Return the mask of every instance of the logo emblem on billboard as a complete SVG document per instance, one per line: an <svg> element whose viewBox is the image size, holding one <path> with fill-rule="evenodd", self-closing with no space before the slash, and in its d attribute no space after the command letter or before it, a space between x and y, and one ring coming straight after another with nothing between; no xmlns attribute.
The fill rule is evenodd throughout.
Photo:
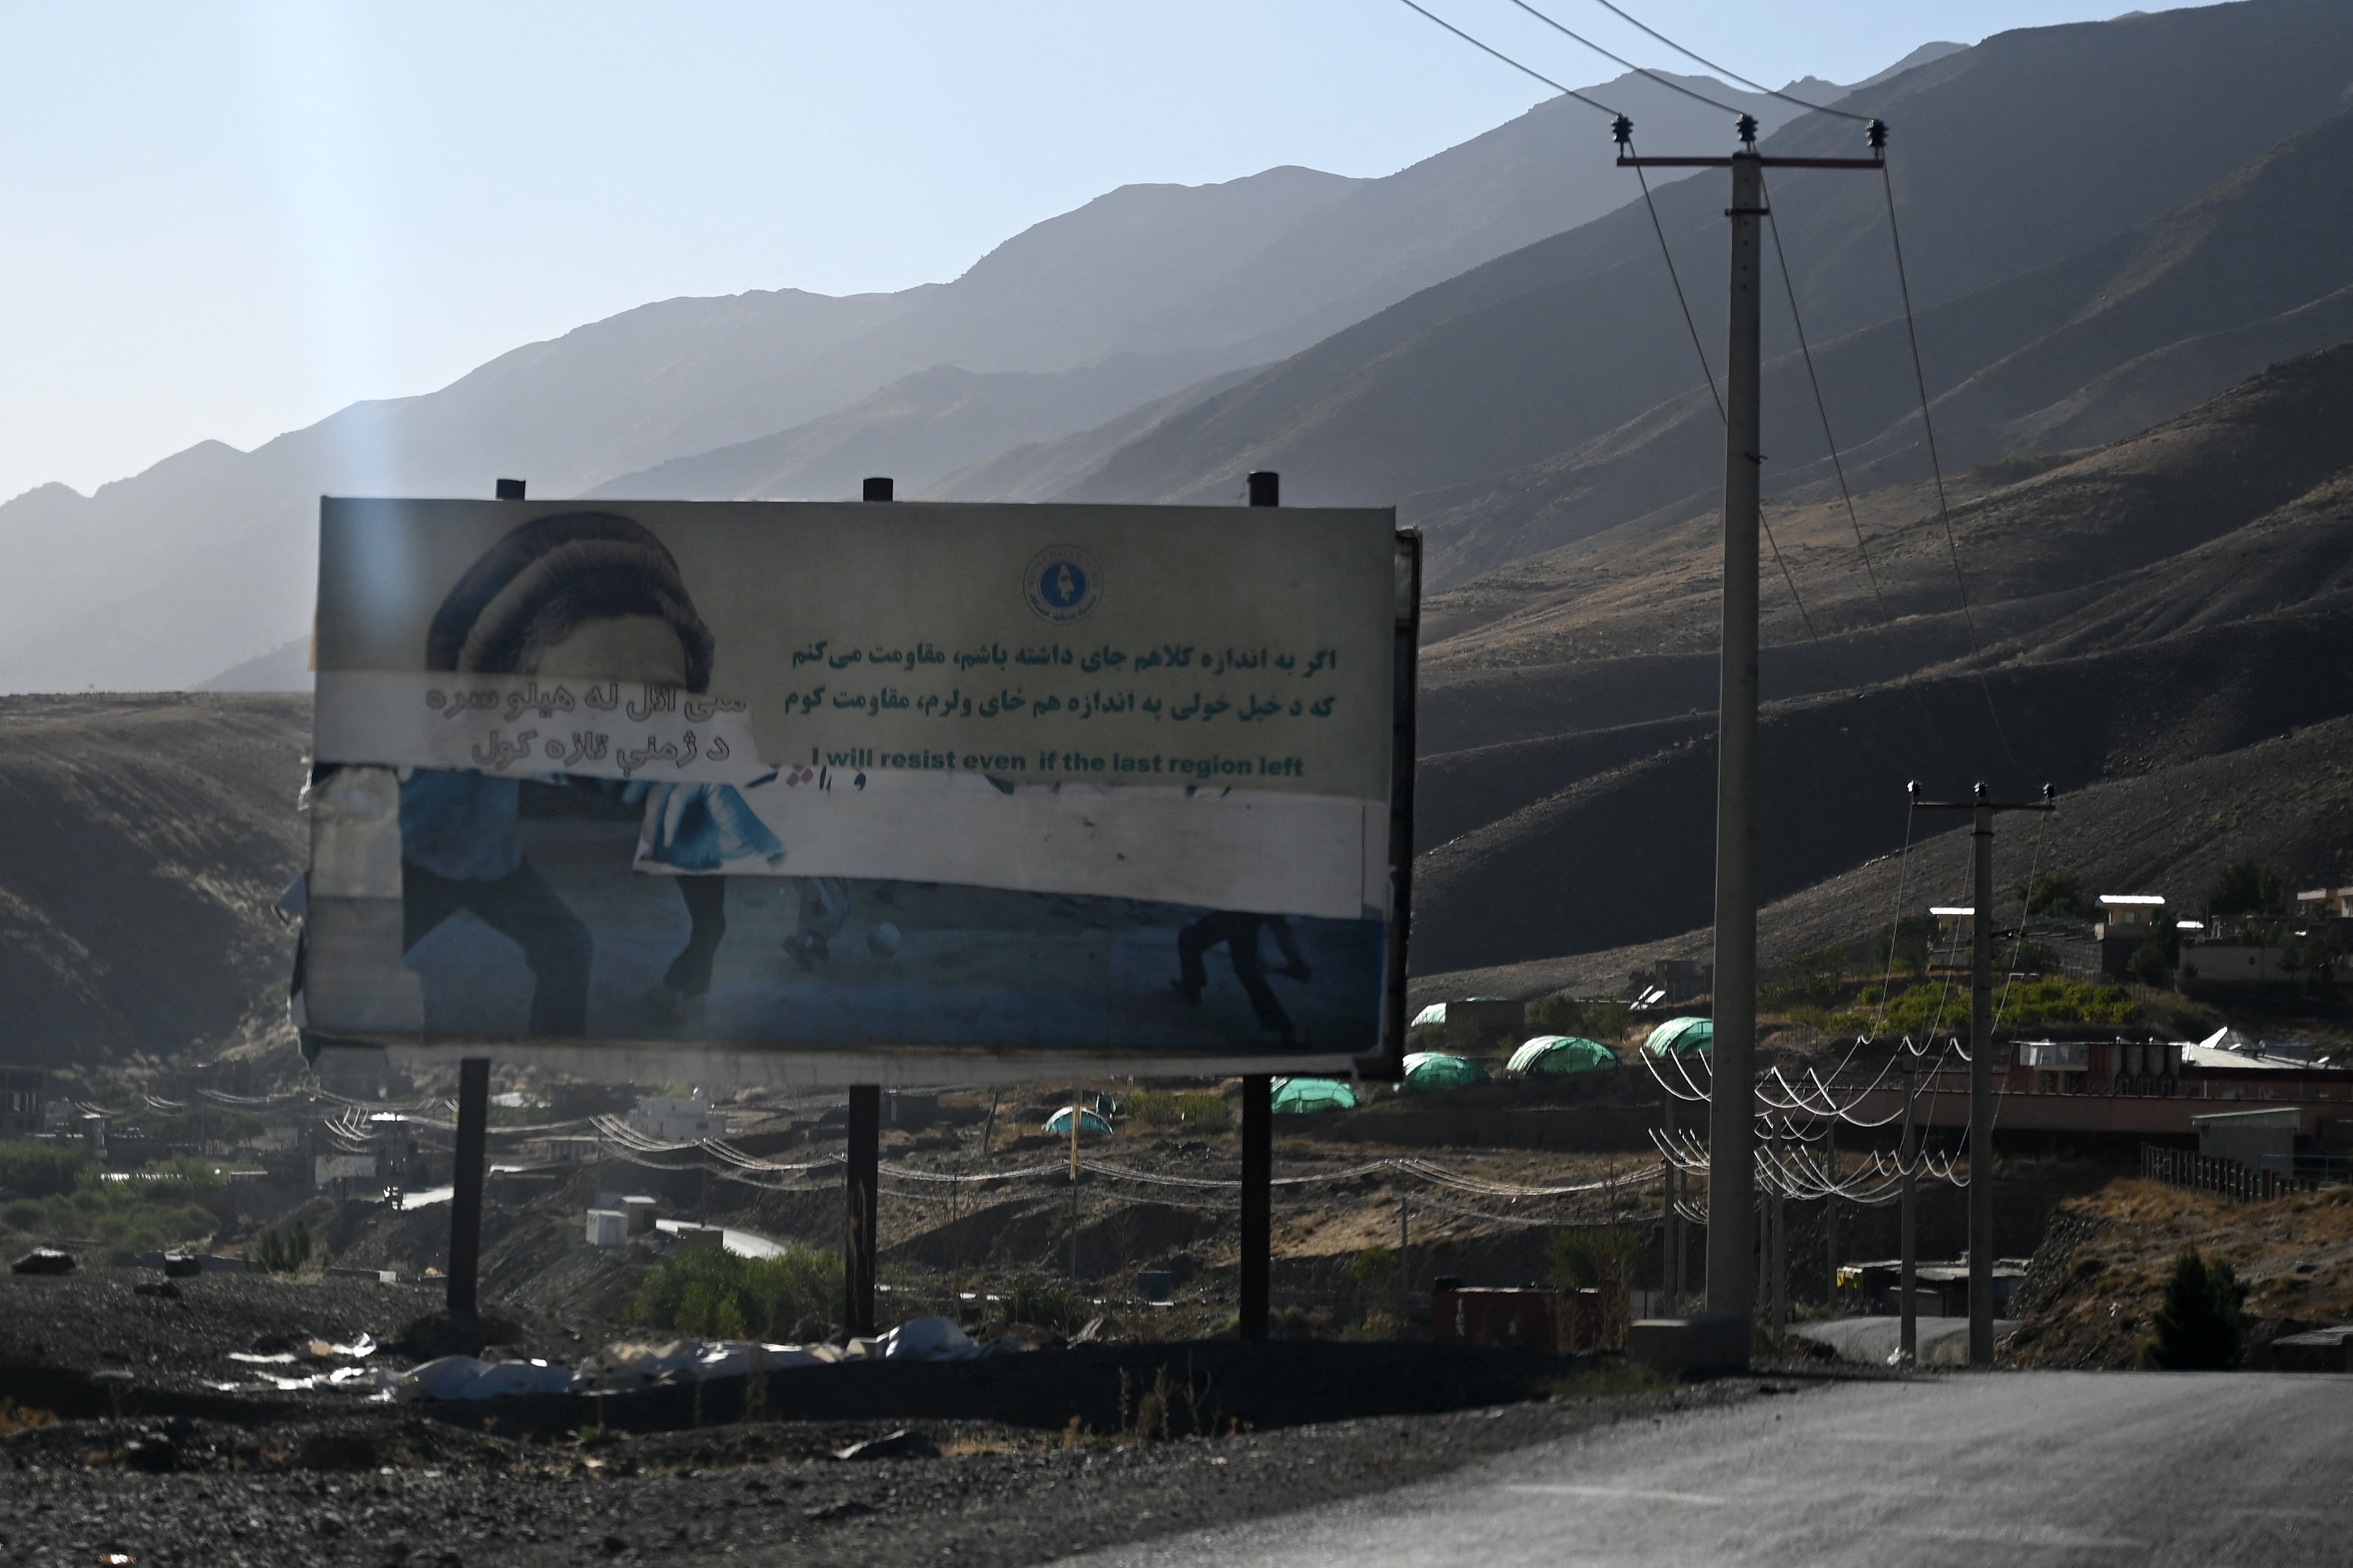
<svg viewBox="0 0 2353 1568"><path fill-rule="evenodd" d="M1071 546L1051 546L1034 556L1025 573L1024 590L1029 607L1042 619L1056 625L1067 625L1082 617L1093 608L1100 595L1100 574L1092 557Z"/></svg>

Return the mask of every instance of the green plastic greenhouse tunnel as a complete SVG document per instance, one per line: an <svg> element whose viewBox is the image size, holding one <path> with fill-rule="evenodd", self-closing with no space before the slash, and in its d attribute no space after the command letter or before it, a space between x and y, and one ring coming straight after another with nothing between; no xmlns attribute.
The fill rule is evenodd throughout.
<svg viewBox="0 0 2353 1568"><path fill-rule="evenodd" d="M1514 1076L1547 1076L1613 1070L1620 1065L1615 1052L1600 1042L1577 1037L1542 1036L1529 1039L1515 1051L1506 1066L1506 1073Z"/></svg>
<svg viewBox="0 0 2353 1568"><path fill-rule="evenodd" d="M1643 1046L1645 1053L1653 1057L1694 1052L1705 1053L1712 1049L1712 1020L1704 1018L1679 1017L1667 1020L1653 1029Z"/></svg>
<svg viewBox="0 0 2353 1568"><path fill-rule="evenodd" d="M1454 1088L1490 1082L1490 1075L1484 1067L1468 1058L1441 1052L1415 1052L1405 1057L1403 1088L1409 1090L1424 1090Z"/></svg>
<svg viewBox="0 0 2353 1568"><path fill-rule="evenodd" d="M1103 1117L1092 1110L1081 1111L1081 1137L1108 1135L1112 1131L1110 1123ZM1070 1134L1071 1108L1065 1106L1055 1111L1043 1127L1046 1133L1066 1137Z"/></svg>
<svg viewBox="0 0 2353 1568"><path fill-rule="evenodd" d="M1356 1109L1360 1103L1353 1089L1345 1079L1275 1079L1272 1087L1272 1110L1279 1114L1300 1114L1325 1110Z"/></svg>

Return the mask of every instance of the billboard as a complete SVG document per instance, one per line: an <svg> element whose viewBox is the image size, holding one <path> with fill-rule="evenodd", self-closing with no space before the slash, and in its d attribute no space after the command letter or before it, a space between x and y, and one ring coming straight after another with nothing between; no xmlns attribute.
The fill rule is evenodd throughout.
<svg viewBox="0 0 2353 1568"><path fill-rule="evenodd" d="M1085 1072L1330 1070L1395 1048L1401 828L1399 703L1409 703L1413 584L1389 510L936 504L328 500L322 501L311 867L301 989L307 1029L319 1040L543 1060L590 1077L880 1083Z"/></svg>

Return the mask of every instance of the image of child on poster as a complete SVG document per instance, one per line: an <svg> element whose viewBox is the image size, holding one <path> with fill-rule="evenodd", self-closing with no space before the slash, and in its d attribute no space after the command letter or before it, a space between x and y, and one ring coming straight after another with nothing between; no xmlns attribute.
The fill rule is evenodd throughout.
<svg viewBox="0 0 2353 1568"><path fill-rule="evenodd" d="M1285 962L1278 974L1304 984L1314 973L1285 916L1219 911L1209 913L1185 926L1176 935L1180 974L1169 984L1187 1003L1198 1006L1208 987L1207 952L1221 943L1226 946L1233 974L1248 998L1259 1026L1286 1046L1296 1044L1297 1031L1288 1012L1269 984L1261 954L1261 933L1271 935Z"/></svg>
<svg viewBox="0 0 2353 1568"><path fill-rule="evenodd" d="M428 627L425 663L427 670L636 680L707 691L715 649L668 549L642 525L611 513L577 512L538 519L517 527L478 560L446 596ZM469 770L414 769L400 783L404 951L408 952L452 917L464 910L517 944L534 981L527 1029L534 1038L585 1036L594 942L589 930L525 854L520 829L522 781ZM733 859L782 859L783 847L730 785L568 779L571 785L639 809L639 857L684 873L673 878L690 920L690 937L646 1002L670 1018L691 1012L710 989L714 959L725 932L725 879L710 873Z"/></svg>

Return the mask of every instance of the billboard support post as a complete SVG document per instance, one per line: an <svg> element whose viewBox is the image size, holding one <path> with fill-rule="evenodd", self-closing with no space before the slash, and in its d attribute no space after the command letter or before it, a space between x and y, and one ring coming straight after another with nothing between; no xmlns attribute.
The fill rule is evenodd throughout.
<svg viewBox="0 0 2353 1568"><path fill-rule="evenodd" d="M876 1332L877 1232L879 1215L879 1161L881 1093L880 1086L853 1086L849 1092L845 1181L846 1208L844 1274L846 1333L852 1338L871 1336ZM892 478L870 476L862 480L861 501L888 503L895 500Z"/></svg>
<svg viewBox="0 0 2353 1568"><path fill-rule="evenodd" d="M1248 1075L1241 1079L1240 1246L1239 1280L1239 1337L1245 1340L1266 1340L1270 1325L1271 1116L1272 1079L1269 1075Z"/></svg>
<svg viewBox="0 0 2353 1568"><path fill-rule="evenodd" d="M478 1310L479 1260L487 1158L487 1119L490 1060L486 1058L465 1058L460 1062L459 1106L453 1160L449 1264L445 1304L451 1314L473 1315ZM494 498L501 502L525 500L526 480L501 477L494 482Z"/></svg>
<svg viewBox="0 0 2353 1568"><path fill-rule="evenodd" d="M881 1093L881 1086L862 1085L849 1089L845 1253L845 1329L850 1337L869 1337L876 1331L876 1237L879 1205L879 1157Z"/></svg>
<svg viewBox="0 0 2353 1568"><path fill-rule="evenodd" d="M453 1314L473 1315L477 1310L480 1246L486 1170L487 1125L490 1061L486 1057L461 1059L458 1121L455 1143L447 1308Z"/></svg>
<svg viewBox="0 0 2353 1568"><path fill-rule="evenodd" d="M1271 1077L1249 1074L1242 1079L1240 1196L1238 1323L1240 1339L1264 1340L1269 1333L1271 1225ZM1247 475L1248 501L1252 508L1280 508L1280 475L1272 470L1257 470Z"/></svg>

